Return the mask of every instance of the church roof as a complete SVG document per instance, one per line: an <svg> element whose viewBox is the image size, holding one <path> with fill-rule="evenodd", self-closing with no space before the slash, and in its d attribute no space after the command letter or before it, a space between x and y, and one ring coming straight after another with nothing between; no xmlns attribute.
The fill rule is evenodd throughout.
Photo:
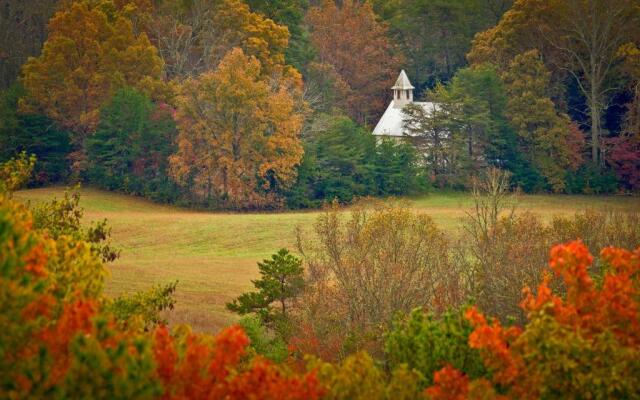
<svg viewBox="0 0 640 400"><path fill-rule="evenodd" d="M395 84L392 88L394 90L399 90L416 89L412 86L406 73L404 70L402 70Z"/></svg>
<svg viewBox="0 0 640 400"><path fill-rule="evenodd" d="M373 136L389 136L400 137L405 136L403 132L403 123L405 116L402 112L402 108L394 106L395 99L390 104L373 131ZM426 112L431 113L436 108L436 104L431 102L413 102L410 104L414 104L424 108Z"/></svg>

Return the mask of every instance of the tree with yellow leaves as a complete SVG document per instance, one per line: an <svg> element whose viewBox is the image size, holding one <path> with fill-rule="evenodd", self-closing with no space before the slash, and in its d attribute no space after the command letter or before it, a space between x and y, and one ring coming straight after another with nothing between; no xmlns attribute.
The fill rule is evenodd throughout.
<svg viewBox="0 0 640 400"><path fill-rule="evenodd" d="M301 161L303 150L299 137L303 122L303 112L297 99L300 94L302 85L300 75L291 73L269 78L264 77L261 62L255 57L246 55L242 49L235 48L226 55L215 71L204 73L196 79L189 79L183 83L177 102L178 108L176 118L179 129L177 153L170 157L171 175L180 184L189 188L193 196L210 204L216 202L222 206L238 208L258 208L276 205L278 201L277 191L292 184L296 176L296 167Z"/></svg>
<svg viewBox="0 0 640 400"><path fill-rule="evenodd" d="M39 57L29 59L22 69L22 82L28 93L21 103L23 111L41 112L75 133L74 138L77 150L81 150L85 137L94 131L99 119L99 110L118 88L126 86L134 87L154 97L158 97L164 90L161 79L162 63L155 48L144 33L136 35L131 17L134 8L116 5L112 0L95 1L81 0L63 3L62 9L54 15L49 24L49 36ZM75 156L76 168L83 158L80 151Z"/></svg>

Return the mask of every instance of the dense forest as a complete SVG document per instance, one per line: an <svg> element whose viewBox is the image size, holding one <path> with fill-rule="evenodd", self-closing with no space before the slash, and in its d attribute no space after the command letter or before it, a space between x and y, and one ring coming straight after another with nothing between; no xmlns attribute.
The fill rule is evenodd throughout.
<svg viewBox="0 0 640 400"><path fill-rule="evenodd" d="M0 157L4 162L22 151L36 155L39 161L32 185L80 181L111 190L146 196L157 201L207 207L248 209L315 206L334 199L347 202L358 196L416 194L432 188L470 189L471 177L492 166L511 171L511 184L528 192L601 193L636 191L640 186L639 13L636 1L397 0L393 1L219 0L45 0L38 2L3 0L0 16L0 89ZM419 151L407 143L372 139L370 132L391 99L391 87L400 70L406 69L422 99L439 103L437 112L425 113L418 107L406 107L407 130L428 144L428 151Z"/></svg>

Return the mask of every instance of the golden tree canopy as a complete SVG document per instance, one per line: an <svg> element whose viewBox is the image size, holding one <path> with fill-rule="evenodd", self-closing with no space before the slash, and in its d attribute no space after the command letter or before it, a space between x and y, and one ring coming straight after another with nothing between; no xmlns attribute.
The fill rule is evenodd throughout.
<svg viewBox="0 0 640 400"><path fill-rule="evenodd" d="M246 208L264 207L277 201L276 190L289 185L296 179L296 167L301 161L303 150L299 137L303 122L303 113L297 98L300 94L301 80L298 74L289 74L274 78L264 78L260 61L237 47L226 55L215 71L205 73L196 79L189 79L184 82L178 101L178 111L176 117L179 127L178 152L171 157L171 174L177 182L190 187L192 194L207 201L219 201L228 206Z"/></svg>
<svg viewBox="0 0 640 400"><path fill-rule="evenodd" d="M80 134L80 139L94 130L99 119L99 109L111 96L116 89L125 86L135 87L152 96L158 96L162 91L162 63L155 48L144 33L136 35L129 15L136 8L128 7L119 8L110 1L95 2L87 1L66 2L62 9L54 15L49 24L49 36L39 57L30 59L23 67L22 82L28 92L28 97L22 100L22 106L25 111L38 111L44 113L62 125Z"/></svg>

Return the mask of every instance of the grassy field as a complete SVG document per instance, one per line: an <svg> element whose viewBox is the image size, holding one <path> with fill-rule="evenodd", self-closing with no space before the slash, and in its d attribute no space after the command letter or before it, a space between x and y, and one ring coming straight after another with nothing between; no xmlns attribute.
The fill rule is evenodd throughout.
<svg viewBox="0 0 640 400"><path fill-rule="evenodd" d="M240 293L251 288L251 280L258 276L256 263L282 247L294 248L296 225L311 226L318 216L318 212L256 213L226 213L198 212L154 204L142 199L84 188L81 201L87 221L107 219L113 230L113 243L122 250L122 257L109 267L111 272L107 285L107 294L114 295L145 289L153 284L178 280L177 307L168 317L171 323L189 323L198 331L215 331L235 320L235 316L225 310L224 304ZM588 208L603 208L640 210L640 198L592 196L522 196L518 210L529 210L549 218L554 215L572 213ZM409 199L409 204L418 211L429 214L444 229L454 231L472 202L470 196L462 193L436 194ZM63 196L62 187L20 191L15 197L35 202Z"/></svg>

